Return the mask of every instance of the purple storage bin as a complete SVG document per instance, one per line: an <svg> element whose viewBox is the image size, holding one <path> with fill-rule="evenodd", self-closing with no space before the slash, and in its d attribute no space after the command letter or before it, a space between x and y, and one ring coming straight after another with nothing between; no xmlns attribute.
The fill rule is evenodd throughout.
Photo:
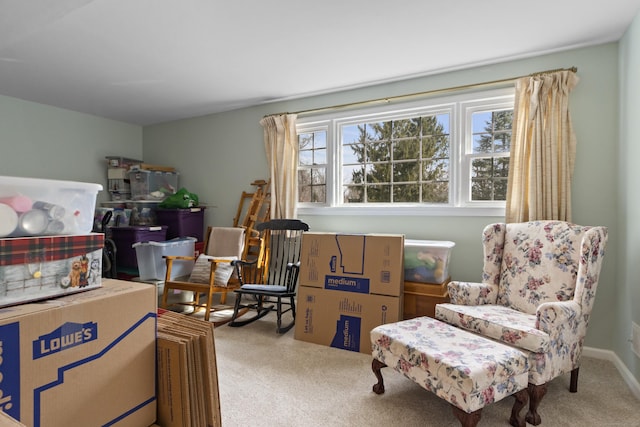
<svg viewBox="0 0 640 427"><path fill-rule="evenodd" d="M132 244L140 242L159 241L167 241L167 226L127 226L123 227L112 227L109 229L116 247L116 264L118 268L122 267L129 268L137 268L137 260L136 251Z"/></svg>
<svg viewBox="0 0 640 427"><path fill-rule="evenodd" d="M203 241L204 233L204 206L184 209L156 209L156 220L157 224L167 226L167 239L190 237L194 237L199 241Z"/></svg>

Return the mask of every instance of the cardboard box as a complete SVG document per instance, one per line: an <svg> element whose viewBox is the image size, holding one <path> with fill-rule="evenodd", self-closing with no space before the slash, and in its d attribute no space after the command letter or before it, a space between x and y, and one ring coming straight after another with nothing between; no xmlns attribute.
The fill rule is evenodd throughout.
<svg viewBox="0 0 640 427"><path fill-rule="evenodd" d="M108 279L101 288L45 301L9 307L0 310L0 408L10 416L30 427L105 426L134 427L147 426L155 422L156 412L156 315L155 290L149 285Z"/></svg>
<svg viewBox="0 0 640 427"><path fill-rule="evenodd" d="M102 282L102 252L104 245L104 236L101 232L81 235L12 238L0 239L0 307L55 297L100 287Z"/></svg>
<svg viewBox="0 0 640 427"><path fill-rule="evenodd" d="M217 369L214 338L214 324L162 309L158 309L158 328L157 349L158 371L158 411L157 422L164 427L200 426L215 427L221 426L221 419Z"/></svg>
<svg viewBox="0 0 640 427"><path fill-rule="evenodd" d="M377 326L401 320L402 306L402 297L398 297L320 289L312 287L301 286L298 291L296 320L294 337L299 340L328 346L346 350L371 354L370 330Z"/></svg>
<svg viewBox="0 0 640 427"><path fill-rule="evenodd" d="M449 302L448 290L447 286L450 281L448 277L444 282L439 284L435 283L426 283L405 281L404 286L404 302L403 319L409 319L422 316L435 317L435 305Z"/></svg>
<svg viewBox="0 0 640 427"><path fill-rule="evenodd" d="M301 262L299 283L304 286L356 293L385 295L398 297L402 295L403 283L404 235L366 234L347 234L308 232L303 234L301 253Z"/></svg>
<svg viewBox="0 0 640 427"><path fill-rule="evenodd" d="M26 427L25 424L21 423L8 415L2 411L0 411L0 427Z"/></svg>

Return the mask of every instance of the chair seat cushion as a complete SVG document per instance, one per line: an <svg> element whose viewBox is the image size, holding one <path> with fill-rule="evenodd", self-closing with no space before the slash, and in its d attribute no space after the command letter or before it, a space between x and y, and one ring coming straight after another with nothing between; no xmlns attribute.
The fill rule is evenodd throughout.
<svg viewBox="0 0 640 427"><path fill-rule="evenodd" d="M262 284L245 284L240 287L240 290L259 291L267 292L272 293L286 293L287 291L286 286L282 286Z"/></svg>
<svg viewBox="0 0 640 427"><path fill-rule="evenodd" d="M458 305L446 303L436 305L435 317L445 322L509 344L527 350L537 353L548 352L550 343L550 338L548 334L536 328L536 316L518 311L507 307L496 305L484 305L472 306Z"/></svg>

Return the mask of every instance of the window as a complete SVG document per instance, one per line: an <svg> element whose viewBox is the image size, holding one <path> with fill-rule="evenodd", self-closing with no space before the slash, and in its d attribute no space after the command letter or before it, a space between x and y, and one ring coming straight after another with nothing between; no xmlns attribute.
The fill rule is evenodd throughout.
<svg viewBox="0 0 640 427"><path fill-rule="evenodd" d="M436 99L320 116L299 118L298 123L299 161L298 172L298 210L303 213L327 213L339 210L343 213L419 213L500 214L504 212L509 162L514 96L512 89Z"/></svg>

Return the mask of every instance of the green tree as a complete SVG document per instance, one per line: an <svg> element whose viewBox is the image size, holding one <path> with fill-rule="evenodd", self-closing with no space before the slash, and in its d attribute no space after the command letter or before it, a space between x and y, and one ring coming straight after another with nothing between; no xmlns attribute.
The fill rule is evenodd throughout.
<svg viewBox="0 0 640 427"><path fill-rule="evenodd" d="M507 181L509 166L509 157L501 156L496 156L492 154L509 152L510 148L513 114L512 110L492 112L490 119L486 120L484 126L484 131L474 135L474 153L487 154L487 157L480 157L473 160L471 165L472 189L472 200L506 200Z"/></svg>
<svg viewBox="0 0 640 427"><path fill-rule="evenodd" d="M343 172L350 172L351 180L344 188L345 202L448 202L449 152L449 136L443 125L436 116L427 116L357 125L358 136L352 141L343 142L343 150L349 148L355 156L354 164L347 165ZM448 115L440 118L448 121Z"/></svg>

